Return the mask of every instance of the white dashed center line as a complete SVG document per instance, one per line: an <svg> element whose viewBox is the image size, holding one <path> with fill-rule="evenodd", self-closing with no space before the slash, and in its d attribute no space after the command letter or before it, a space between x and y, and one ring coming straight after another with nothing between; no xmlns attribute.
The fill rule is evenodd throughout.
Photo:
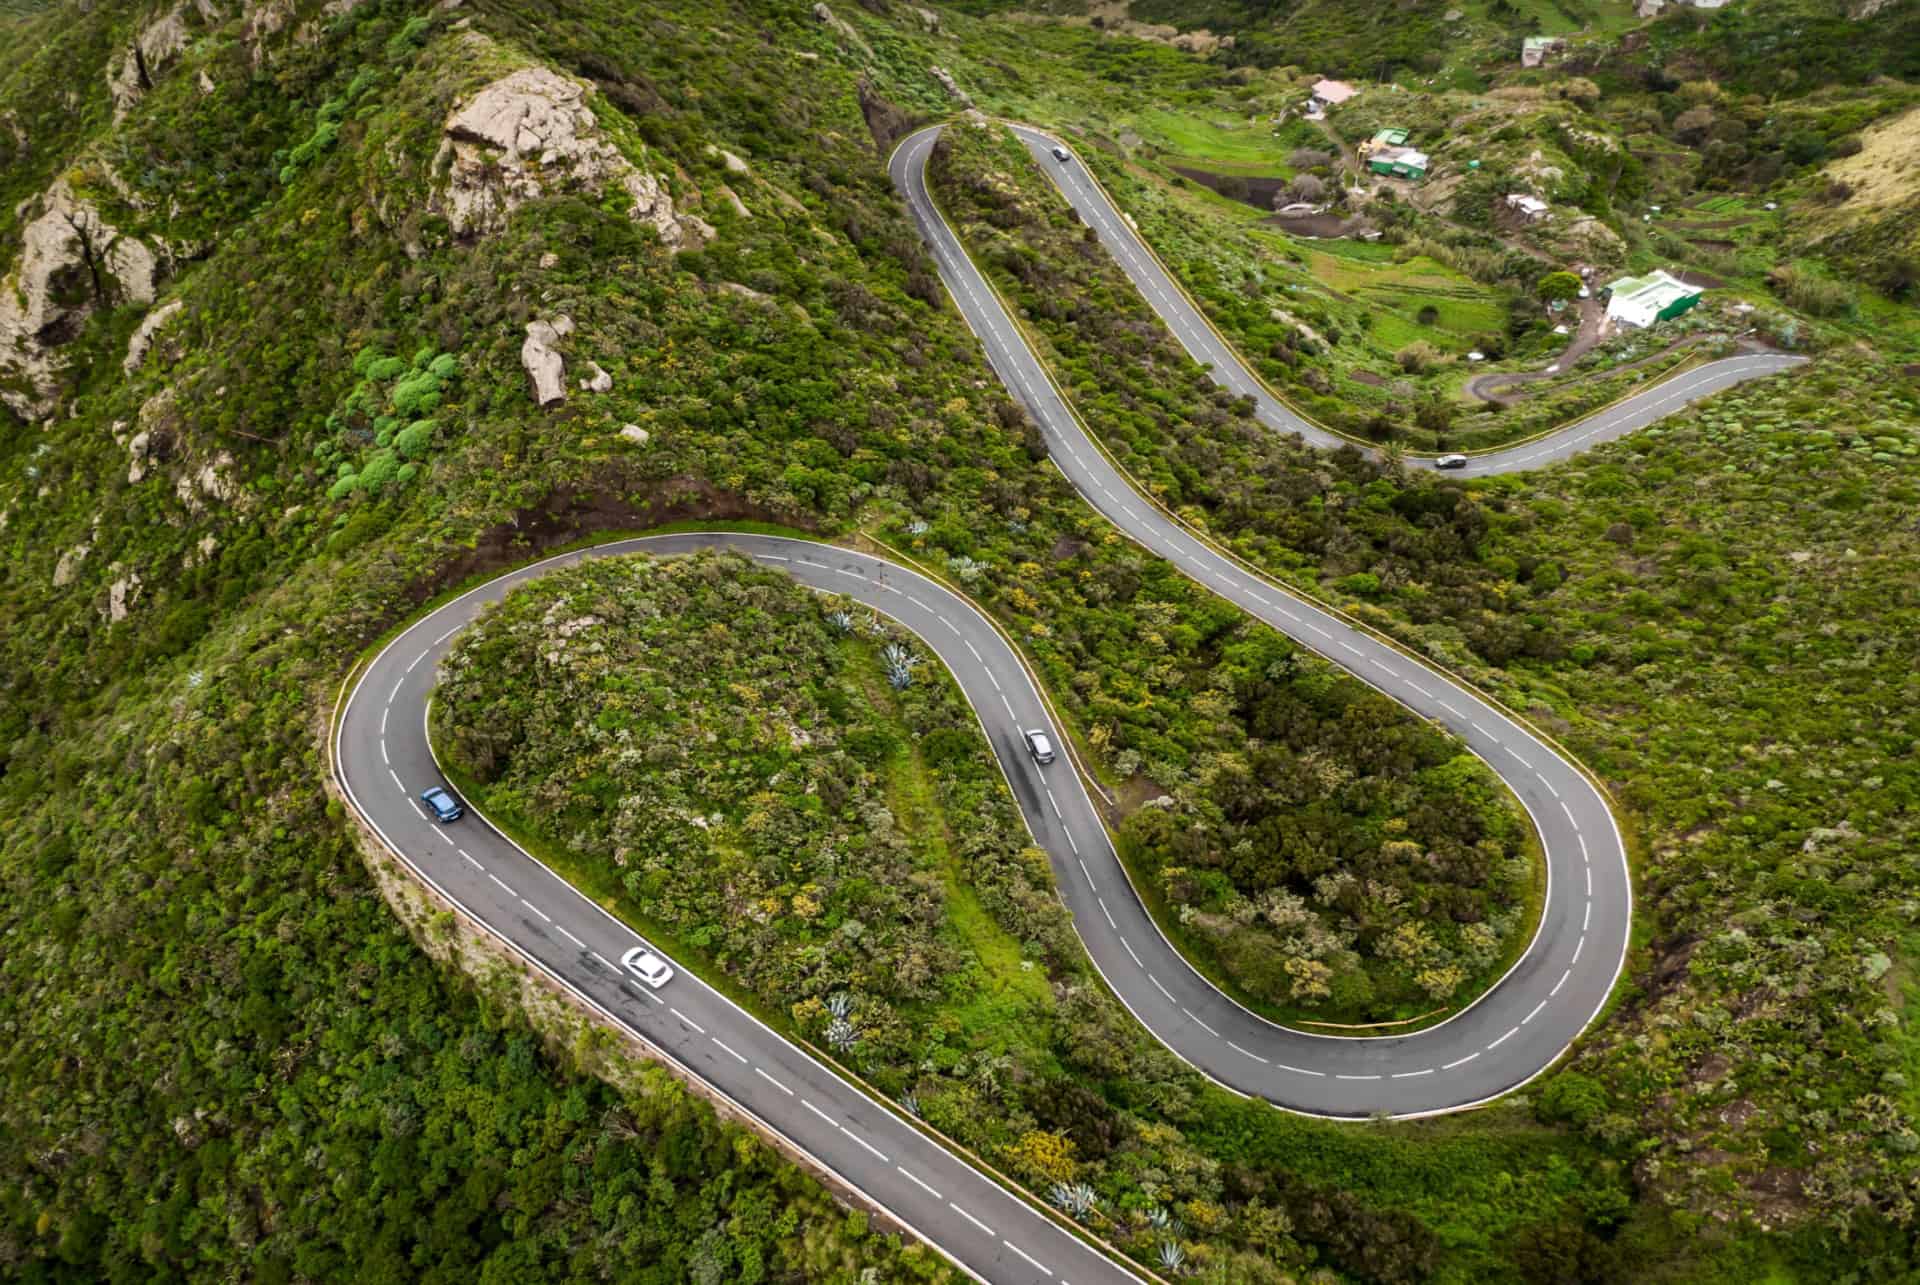
<svg viewBox="0 0 1920 1285"><path fill-rule="evenodd" d="M949 1202L949 1207L966 1219L982 1232L992 1237L993 1233L988 1226L956 1204Z"/></svg>

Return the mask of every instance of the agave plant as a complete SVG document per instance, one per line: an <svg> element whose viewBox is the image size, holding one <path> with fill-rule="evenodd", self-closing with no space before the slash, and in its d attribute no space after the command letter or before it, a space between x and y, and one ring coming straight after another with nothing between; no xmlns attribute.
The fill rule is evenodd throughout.
<svg viewBox="0 0 1920 1285"><path fill-rule="evenodd" d="M1091 1187L1084 1183L1055 1182L1050 1189L1050 1200L1060 1209L1077 1218L1087 1216L1097 1202L1097 1195Z"/></svg>
<svg viewBox="0 0 1920 1285"><path fill-rule="evenodd" d="M1183 1248L1176 1241L1168 1240L1161 1243L1158 1253L1158 1259L1162 1268L1170 1272L1177 1271L1184 1265L1186 1255Z"/></svg>
<svg viewBox="0 0 1920 1285"><path fill-rule="evenodd" d="M1146 1210L1145 1217L1149 1226L1155 1230L1164 1231L1171 1227L1173 1220L1171 1213L1164 1207L1155 1205Z"/></svg>
<svg viewBox="0 0 1920 1285"><path fill-rule="evenodd" d="M887 644L881 651L888 683L897 690L904 690L911 684L913 671L921 662L919 657L915 655L904 645L896 642Z"/></svg>
<svg viewBox="0 0 1920 1285"><path fill-rule="evenodd" d="M825 1002L825 1008L832 1017L839 1019L845 1019L849 1017L853 1009L853 1000L849 993L842 991L830 995Z"/></svg>
<svg viewBox="0 0 1920 1285"><path fill-rule="evenodd" d="M901 1095L899 1105L908 1115L916 1119L922 1118L922 1110L920 1102L915 1093L909 1091Z"/></svg>
<svg viewBox="0 0 1920 1285"><path fill-rule="evenodd" d="M829 613L826 618L828 624L839 633L850 634L854 628L854 620L852 614L844 610L836 610Z"/></svg>
<svg viewBox="0 0 1920 1285"><path fill-rule="evenodd" d="M826 1031L827 1042L835 1051L843 1053L849 1052L857 1042L858 1032L852 1023L843 1018L835 1018L830 1023Z"/></svg>

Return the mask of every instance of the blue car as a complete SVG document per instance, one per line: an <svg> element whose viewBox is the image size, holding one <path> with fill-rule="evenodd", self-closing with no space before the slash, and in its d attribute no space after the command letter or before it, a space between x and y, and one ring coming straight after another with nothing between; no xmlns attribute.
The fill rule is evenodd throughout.
<svg viewBox="0 0 1920 1285"><path fill-rule="evenodd" d="M463 809L456 799L442 787L434 786L422 792L420 798L432 809L439 821L449 824L463 816Z"/></svg>

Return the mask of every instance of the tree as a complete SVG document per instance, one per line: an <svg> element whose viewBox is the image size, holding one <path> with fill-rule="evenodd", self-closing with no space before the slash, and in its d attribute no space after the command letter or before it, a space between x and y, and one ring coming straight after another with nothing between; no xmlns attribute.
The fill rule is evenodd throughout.
<svg viewBox="0 0 1920 1285"><path fill-rule="evenodd" d="M1711 109L1702 105L1687 109L1675 116L1672 127L1674 136L1681 141L1690 144L1697 144L1703 140L1714 123L1715 117Z"/></svg>
<svg viewBox="0 0 1920 1285"><path fill-rule="evenodd" d="M1582 284L1580 278L1570 271L1557 270L1543 275L1536 284L1536 292L1543 301L1550 302L1569 300L1577 296Z"/></svg>
<svg viewBox="0 0 1920 1285"><path fill-rule="evenodd" d="M1453 405L1437 396L1429 396L1417 404L1414 413L1416 424L1422 429L1438 435L1446 433L1451 426L1455 412Z"/></svg>
<svg viewBox="0 0 1920 1285"><path fill-rule="evenodd" d="M1280 190L1284 194L1284 198L1276 196L1277 206L1293 202L1317 203L1326 196L1327 186L1323 180L1313 174L1299 174L1285 188Z"/></svg>

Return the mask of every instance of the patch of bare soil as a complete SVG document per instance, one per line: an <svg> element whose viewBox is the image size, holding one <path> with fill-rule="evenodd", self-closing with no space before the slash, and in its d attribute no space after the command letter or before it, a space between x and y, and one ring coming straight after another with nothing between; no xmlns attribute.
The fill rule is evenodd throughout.
<svg viewBox="0 0 1920 1285"><path fill-rule="evenodd" d="M1374 372L1362 370L1349 371L1349 377L1352 381L1376 387L1386 387L1390 381L1385 377Z"/></svg>
<svg viewBox="0 0 1920 1285"><path fill-rule="evenodd" d="M1206 187L1218 194L1260 210L1271 211L1274 207L1274 196L1288 185L1289 180L1275 176L1246 176L1222 174L1196 168L1175 166L1174 171L1191 181Z"/></svg>
<svg viewBox="0 0 1920 1285"><path fill-rule="evenodd" d="M1159 783L1144 775L1136 775L1121 782L1115 791L1116 801L1108 810L1110 816L1116 823L1154 800L1168 795L1169 791Z"/></svg>
<svg viewBox="0 0 1920 1285"><path fill-rule="evenodd" d="M775 513L699 478L682 477L649 484L639 491L564 489L481 534L474 546L409 587L406 601L419 603L476 574L508 568L545 551L602 532L637 530L682 521L768 521L809 529L812 525L804 515Z"/></svg>
<svg viewBox="0 0 1920 1285"><path fill-rule="evenodd" d="M1675 274L1679 279L1687 284L1706 289L1722 289L1726 288L1727 283L1721 279L1710 274L1691 270L1687 270Z"/></svg>
<svg viewBox="0 0 1920 1285"><path fill-rule="evenodd" d="M1266 222L1291 235L1302 237L1331 239L1349 236L1360 229L1361 224L1358 220L1329 213L1315 215L1293 216L1272 215Z"/></svg>

